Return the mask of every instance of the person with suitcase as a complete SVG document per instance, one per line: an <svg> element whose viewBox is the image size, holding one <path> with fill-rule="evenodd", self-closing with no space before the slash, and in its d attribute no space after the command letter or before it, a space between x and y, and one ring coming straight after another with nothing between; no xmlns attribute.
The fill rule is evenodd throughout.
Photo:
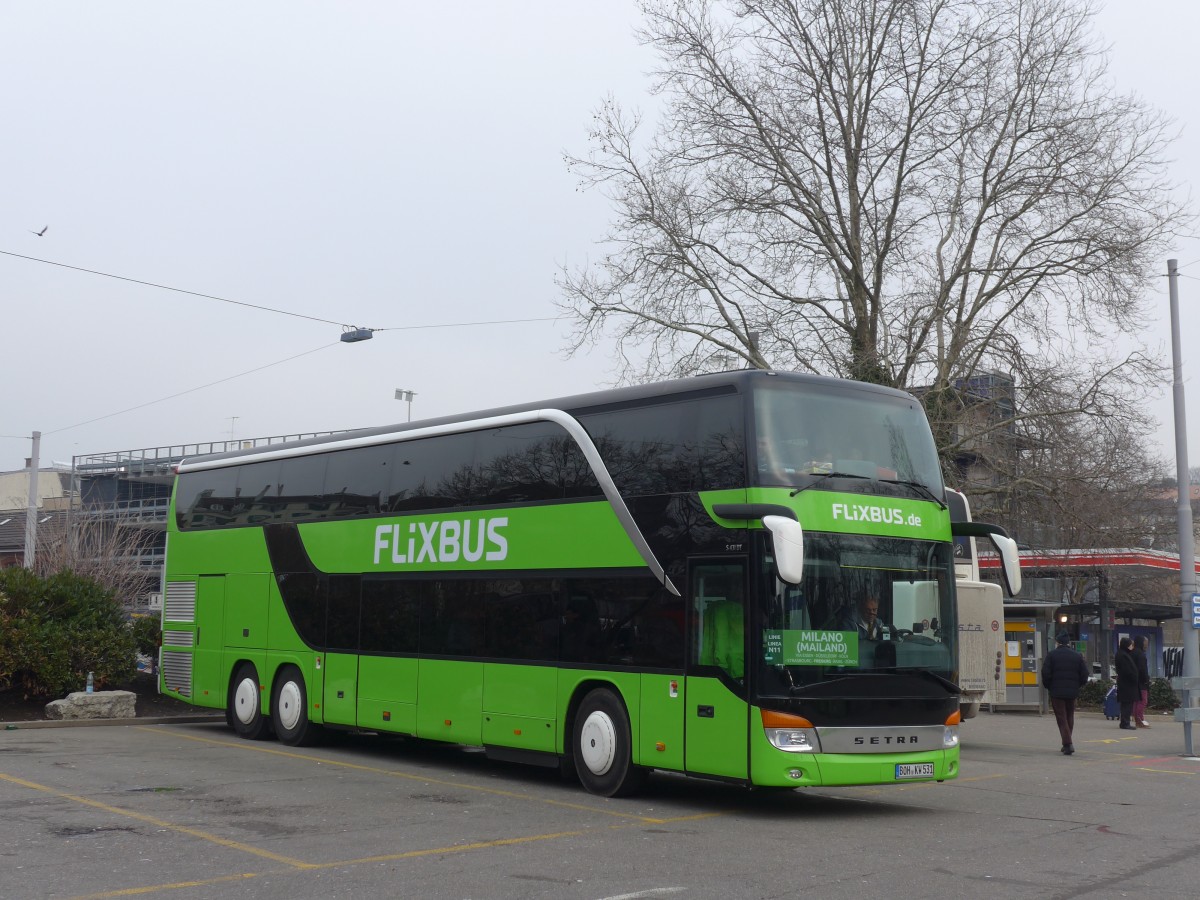
<svg viewBox="0 0 1200 900"><path fill-rule="evenodd" d="M1062 744L1061 752L1065 755L1073 755L1073 725L1076 699L1083 685L1087 683L1089 676L1088 668L1082 656L1069 646L1070 638L1065 631L1056 636L1056 648L1047 655L1043 665L1041 676L1042 684L1050 692L1051 703L1059 730Z"/></svg>
<svg viewBox="0 0 1200 900"><path fill-rule="evenodd" d="M1115 661L1117 695L1120 706L1120 730L1136 730L1136 726L1130 723L1134 704L1140 697L1140 681L1138 668L1134 652L1134 643L1131 637L1126 636L1121 638Z"/></svg>
<svg viewBox="0 0 1200 900"><path fill-rule="evenodd" d="M1148 670L1148 638L1143 635L1135 639L1134 657L1138 667L1139 679L1139 698L1134 702L1132 711L1134 723L1137 728L1147 728L1151 727L1145 720L1145 713L1148 703L1148 695L1150 687L1150 678Z"/></svg>

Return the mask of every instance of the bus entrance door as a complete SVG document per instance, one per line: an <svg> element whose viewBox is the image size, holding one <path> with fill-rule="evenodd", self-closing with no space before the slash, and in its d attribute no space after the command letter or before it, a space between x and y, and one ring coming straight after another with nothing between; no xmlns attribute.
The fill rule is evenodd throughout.
<svg viewBox="0 0 1200 900"><path fill-rule="evenodd" d="M689 652L685 700L685 770L692 773L738 778L747 778L748 705L737 689L745 684L745 598L746 564L744 558L694 561L689 565Z"/></svg>

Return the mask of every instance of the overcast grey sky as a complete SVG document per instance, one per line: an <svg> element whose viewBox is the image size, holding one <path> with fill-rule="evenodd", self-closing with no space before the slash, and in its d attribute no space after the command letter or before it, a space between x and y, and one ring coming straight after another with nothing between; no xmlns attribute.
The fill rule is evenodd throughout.
<svg viewBox="0 0 1200 900"><path fill-rule="evenodd" d="M43 431L42 464L92 452L384 424L406 418L394 389L415 390L414 419L606 387L613 379L607 347L568 360L562 353L568 326L552 321L468 327L410 328L454 323L553 317L557 267L594 257L609 214L602 196L579 193L561 158L565 150L583 153L592 110L606 94L648 109L645 73L654 62L633 36L638 14L633 0L530 0L515 5L467 0L455 4L278 2L179 4L111 0L105 3L6 4L0 16L0 62L5 140L0 145L0 250L348 324L394 329L357 344L340 343L337 325L267 313L0 254L0 328L4 377L0 410L0 471L21 468L33 429ZM1185 0L1112 0L1098 24L1112 45L1114 81L1175 115L1184 131L1175 148L1177 182L1200 185L1200 110L1194 98L1193 47L1200 11ZM1175 252L1189 277L1181 280L1192 463L1200 459L1200 243L1188 238ZM1170 362L1166 279L1153 299L1161 319L1145 338ZM1154 445L1173 448L1169 373L1155 411L1164 422ZM278 361L270 368L119 415L110 415Z"/></svg>

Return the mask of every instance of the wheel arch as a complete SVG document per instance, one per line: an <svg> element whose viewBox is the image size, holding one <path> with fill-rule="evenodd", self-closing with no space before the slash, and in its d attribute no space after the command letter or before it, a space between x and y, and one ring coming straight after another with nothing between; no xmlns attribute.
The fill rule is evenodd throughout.
<svg viewBox="0 0 1200 900"><path fill-rule="evenodd" d="M637 725L630 712L630 704L624 692L616 681L599 677L591 676L579 681L573 688L566 709L560 737L561 755L567 759L573 758L572 736L574 732L576 716L584 698L594 689L603 688L610 690L621 703L629 720L631 736L637 734ZM631 753L634 763L637 764L637 742L635 737L632 741Z"/></svg>

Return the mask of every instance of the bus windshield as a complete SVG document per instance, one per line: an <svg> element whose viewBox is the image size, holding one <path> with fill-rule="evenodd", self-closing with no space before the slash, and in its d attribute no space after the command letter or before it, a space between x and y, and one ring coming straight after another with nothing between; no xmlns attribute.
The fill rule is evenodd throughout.
<svg viewBox="0 0 1200 900"><path fill-rule="evenodd" d="M762 629L759 690L764 696L801 696L810 685L856 673L929 672L945 680L956 681L957 627L952 594L953 558L950 543L808 532L805 537L806 554L803 583L791 586L774 578L768 538L761 536L762 583L768 587L760 599Z"/></svg>
<svg viewBox="0 0 1200 900"><path fill-rule="evenodd" d="M756 461L751 474L756 484L798 486L809 481L805 476L844 476L918 483L940 497L943 490L936 448L922 407L915 398L876 391L834 388L818 391L807 385L802 390L783 380L776 386L760 386L755 392Z"/></svg>

